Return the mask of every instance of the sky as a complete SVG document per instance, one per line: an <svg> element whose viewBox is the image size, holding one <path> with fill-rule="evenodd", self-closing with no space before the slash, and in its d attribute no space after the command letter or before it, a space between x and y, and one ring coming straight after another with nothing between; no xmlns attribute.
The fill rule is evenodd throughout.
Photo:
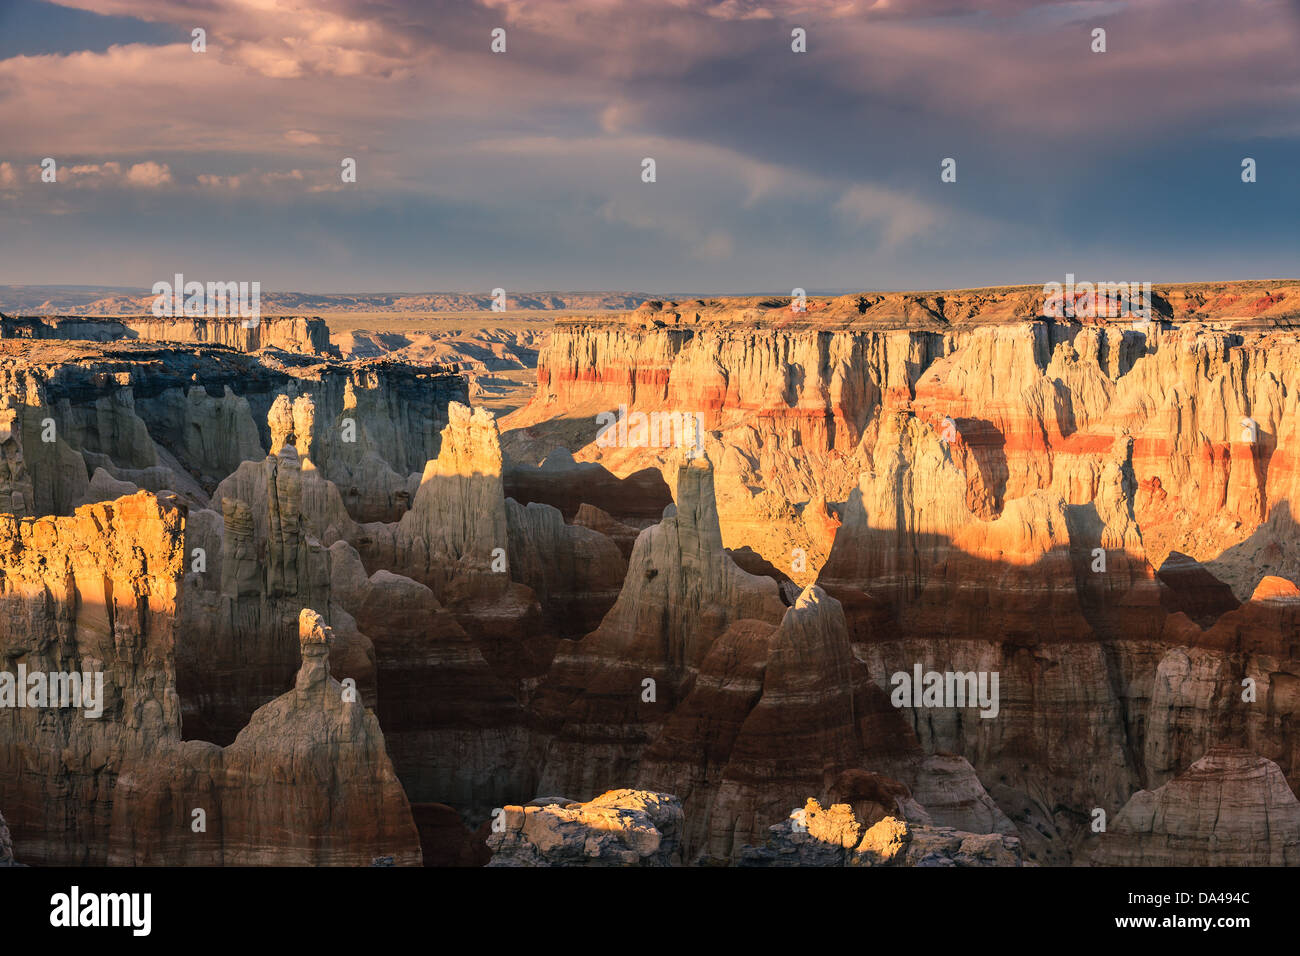
<svg viewBox="0 0 1300 956"><path fill-rule="evenodd" d="M738 293L956 288L1078 279L1157 282L1300 277L1300 0L993 0L724 0L63 0L0 0L0 283L151 286L178 273L202 281L261 281L263 290L316 292L609 290ZM41 162L54 159L57 181L42 182ZM343 182L344 159L356 160L356 182ZM806 32L806 53L792 50L794 29ZM1244 159L1254 159L1256 182L1242 182ZM492 52L495 29L505 30L505 52ZM643 182L644 159L654 159L655 182ZM193 50L194 29L205 30L206 51ZM955 182L940 177L946 159L955 160Z"/></svg>

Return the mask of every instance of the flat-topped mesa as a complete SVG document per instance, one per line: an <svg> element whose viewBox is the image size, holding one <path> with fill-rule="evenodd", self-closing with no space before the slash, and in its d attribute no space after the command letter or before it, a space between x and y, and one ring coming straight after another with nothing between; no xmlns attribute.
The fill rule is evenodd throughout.
<svg viewBox="0 0 1300 956"><path fill-rule="evenodd" d="M212 344L229 346L245 353L268 347L276 347L288 352L319 356L337 356L337 350L331 346L328 325L320 317L278 316L260 316L256 323L239 317L190 317L164 318L149 316L93 317L57 316L24 316L0 319L0 338L107 342L125 339L192 344Z"/></svg>
<svg viewBox="0 0 1300 956"><path fill-rule="evenodd" d="M792 296L727 296L672 300L649 300L609 321L643 328L722 325L773 328L857 329L874 328L937 330L950 328L1022 323L1052 314L1054 292L1046 291L1044 284L933 291L865 292L834 296L806 294L803 311L792 310ZM1243 280L1223 282L1156 284L1150 285L1150 317L1156 321L1220 323L1247 328L1268 328L1300 323L1300 282L1293 280ZM1099 280L1090 298L1080 289L1074 307L1084 323L1106 324L1108 317L1088 317L1088 310L1103 312L1109 296L1113 307L1123 300L1106 288L1116 284ZM588 316L560 316L557 325L602 324ZM1131 323L1126 315L1109 319ZM1123 286L1143 285L1125 280Z"/></svg>

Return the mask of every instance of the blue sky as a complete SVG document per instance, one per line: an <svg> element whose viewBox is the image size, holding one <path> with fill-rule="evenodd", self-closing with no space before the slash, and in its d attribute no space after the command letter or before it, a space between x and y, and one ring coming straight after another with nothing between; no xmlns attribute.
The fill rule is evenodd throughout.
<svg viewBox="0 0 1300 956"><path fill-rule="evenodd" d="M1073 2L917 0L699 3L694 0L490 0L316 0L308 4L251 0L0 0L0 283L77 283L146 287L172 275L262 281L264 289L301 291L619 289L709 292L937 288L1062 280L1066 273L1102 280L1170 281L1300 276L1300 8L1291 0ZM58 162L58 183L39 181L44 156ZM342 158L357 159L358 182L340 181ZM806 29L808 53L790 51L792 28ZM207 53L190 51L192 28L207 30ZM508 32L504 55L488 49L495 26ZM1242 158L1256 159L1258 182L1241 182ZM957 182L940 182L940 163L957 159ZM657 182L641 182L642 158L655 158ZM1091 52L1096 28L1106 30L1106 53Z"/></svg>

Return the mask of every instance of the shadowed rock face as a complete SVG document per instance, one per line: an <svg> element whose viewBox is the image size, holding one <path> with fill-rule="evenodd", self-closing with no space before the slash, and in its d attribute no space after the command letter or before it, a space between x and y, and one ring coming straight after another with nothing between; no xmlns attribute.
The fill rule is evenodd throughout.
<svg viewBox="0 0 1300 956"><path fill-rule="evenodd" d="M292 690L259 709L228 748L195 741L183 743L160 755L144 754L119 777L108 863L115 865L157 864L363 866L389 857L394 865L420 865L422 859L418 835L407 799L388 758L377 718L352 692L330 676L331 630L315 612L304 608L299 621L301 664ZM195 810L202 810L204 830L196 832ZM158 827L138 827L139 818L158 822Z"/></svg>
<svg viewBox="0 0 1300 956"><path fill-rule="evenodd" d="M1275 763L1242 750L1216 747L1168 783L1152 791L1140 790L1125 804L1104 833L1094 838L1093 865L1112 866L1294 866L1300 863L1300 804Z"/></svg>
<svg viewBox="0 0 1300 956"><path fill-rule="evenodd" d="M176 608L182 571L183 513L146 492L112 502L85 506L72 516L34 519L0 516L4 575L0 582L0 671L16 675L21 664L27 673L102 674L102 716L91 718L89 708L0 706L0 802L28 864L104 864L109 846L113 801L107 798L124 767L136 756L180 741L180 702L175 691Z"/></svg>
<svg viewBox="0 0 1300 956"><path fill-rule="evenodd" d="M0 815L0 867L10 867L18 865L14 858L12 842L10 834L7 826L2 815Z"/></svg>

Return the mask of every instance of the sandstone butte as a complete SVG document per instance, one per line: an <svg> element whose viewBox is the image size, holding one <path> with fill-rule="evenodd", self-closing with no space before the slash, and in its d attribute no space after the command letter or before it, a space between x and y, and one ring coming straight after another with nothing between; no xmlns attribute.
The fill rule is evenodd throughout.
<svg viewBox="0 0 1300 956"><path fill-rule="evenodd" d="M521 865L750 865L1291 864L1297 861L1295 718L1300 715L1300 538L1291 514L1300 457L1300 286L1241 282L1156 288L1151 322L1047 320L1033 288L812 298L800 314L784 298L650 302L622 316L560 320L540 356L534 400L501 421L469 405L465 380L450 366L338 357L320 320L266 317L254 336L212 319L162 326L149 319L2 319L0 356L0 670L104 672L105 708L97 720L73 708L0 708L0 861L34 864L466 864ZM891 703L891 675L922 669L999 674L999 712ZM598 443L599 414L622 410L702 420L701 448ZM1089 826L1100 807L1111 823L1103 834Z"/></svg>

